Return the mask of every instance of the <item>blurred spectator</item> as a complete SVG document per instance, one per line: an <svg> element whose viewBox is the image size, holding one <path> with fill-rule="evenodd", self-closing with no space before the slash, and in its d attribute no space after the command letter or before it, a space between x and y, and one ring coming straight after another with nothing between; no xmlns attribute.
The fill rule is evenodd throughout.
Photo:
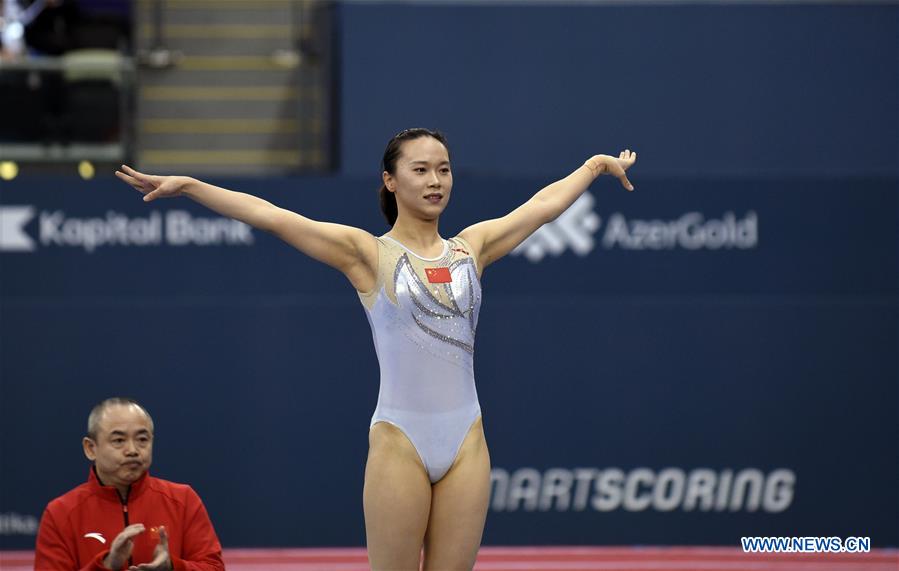
<svg viewBox="0 0 899 571"><path fill-rule="evenodd" d="M0 24L0 41L3 47L2 53L5 58L22 57L26 52L43 55L58 56L75 49L94 48L122 50L127 49L130 43L130 4L125 0L2 0L3 8Z"/></svg>
<svg viewBox="0 0 899 571"><path fill-rule="evenodd" d="M2 7L0 26L3 60L25 60L24 68L3 70L0 74L0 141L8 142L48 144L78 142L114 143L120 137L120 77L117 62L130 43L130 2L126 0L0 0ZM31 55L60 57L61 67L27 67L27 58Z"/></svg>

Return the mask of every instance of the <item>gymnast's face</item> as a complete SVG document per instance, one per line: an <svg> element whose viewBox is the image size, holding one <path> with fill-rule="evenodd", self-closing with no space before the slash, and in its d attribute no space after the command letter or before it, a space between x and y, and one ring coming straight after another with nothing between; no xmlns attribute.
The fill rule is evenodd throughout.
<svg viewBox="0 0 899 571"><path fill-rule="evenodd" d="M399 215L411 215L419 219L434 220L438 218L448 203L452 187L453 180L448 151L440 141L428 136L424 136L402 143L394 174L384 172L384 182L388 189L395 193Z"/></svg>
<svg viewBox="0 0 899 571"><path fill-rule="evenodd" d="M106 408L101 417L95 435L83 438L84 454L95 463L97 475L104 484L114 486L120 489L129 485L141 477L150 466L152 461L153 429L151 420L140 407L133 405L113 405Z"/></svg>

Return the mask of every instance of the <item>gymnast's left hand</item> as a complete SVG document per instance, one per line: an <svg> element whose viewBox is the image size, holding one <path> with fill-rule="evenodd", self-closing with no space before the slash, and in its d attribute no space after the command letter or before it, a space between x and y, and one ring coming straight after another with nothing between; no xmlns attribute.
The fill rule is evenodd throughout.
<svg viewBox="0 0 899 571"><path fill-rule="evenodd" d="M587 166L593 171L595 176L603 174L609 174L618 178L624 188L630 191L634 190L633 186L626 176L626 172L636 161L637 153L627 149L621 152L617 158L607 155L596 155L587 161Z"/></svg>
<svg viewBox="0 0 899 571"><path fill-rule="evenodd" d="M129 571L171 571L173 567L170 556L169 551L167 532L164 526L159 526L159 541L154 552L154 558L151 562L129 567Z"/></svg>

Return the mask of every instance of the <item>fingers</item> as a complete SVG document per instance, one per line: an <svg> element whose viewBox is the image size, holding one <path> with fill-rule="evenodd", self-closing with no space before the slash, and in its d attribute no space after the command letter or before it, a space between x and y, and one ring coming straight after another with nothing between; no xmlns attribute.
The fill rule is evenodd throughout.
<svg viewBox="0 0 899 571"><path fill-rule="evenodd" d="M133 177L120 171L115 171L115 175L121 180L132 186L135 189L144 194L143 201L148 202L154 200L160 196L157 190L149 190L145 185L145 184Z"/></svg>
<svg viewBox="0 0 899 571"><path fill-rule="evenodd" d="M106 567L113 569L119 569L126 562L132 551L133 547L133 537L145 531L144 525L140 523L136 523L128 526L121 531L114 539L110 547L109 553L104 560Z"/></svg>
<svg viewBox="0 0 899 571"><path fill-rule="evenodd" d="M121 180L125 182L145 195L143 199L146 203L171 193L165 190L166 194L160 194L160 188L169 177L163 177L145 174L137 171L128 166L123 164L120 170L115 171L115 175Z"/></svg>
<svg viewBox="0 0 899 571"><path fill-rule="evenodd" d="M129 571L155 571L160 569L169 568L166 564L168 560L168 556L166 552L161 552L150 562L129 567Z"/></svg>
<svg viewBox="0 0 899 571"><path fill-rule="evenodd" d="M627 178L624 172L631 167L636 162L637 152L632 152L630 149L626 149L619 154L619 158L617 162L619 169L614 169L613 173L621 182L624 187L629 191L633 191L634 187Z"/></svg>
<svg viewBox="0 0 899 571"><path fill-rule="evenodd" d="M115 175L121 180L145 195L143 200L148 201L146 194L150 191L148 186L152 187L151 183L144 183L135 178L120 171L115 171Z"/></svg>
<svg viewBox="0 0 899 571"><path fill-rule="evenodd" d="M136 179L122 172L117 170L115 173L116 177L128 184L137 190L142 192L146 192L141 183Z"/></svg>
<svg viewBox="0 0 899 571"><path fill-rule="evenodd" d="M162 569L166 569L170 568L169 562L170 558L168 544L168 537L164 526L160 526L158 530L159 534L159 541L154 553L154 558L151 562L129 567L129 571L156 571Z"/></svg>
<svg viewBox="0 0 899 571"><path fill-rule="evenodd" d="M133 186L140 184L134 178L116 169L115 173L116 177L125 182Z"/></svg>
<svg viewBox="0 0 899 571"><path fill-rule="evenodd" d="M169 559L169 552L168 537L166 529L163 525L158 528L159 541L154 552L154 559L151 565L160 565Z"/></svg>
<svg viewBox="0 0 899 571"><path fill-rule="evenodd" d="M119 559L126 559L130 554L133 547L132 538L146 530L143 524L137 523L128 526L115 537L110 547L110 554Z"/></svg>
<svg viewBox="0 0 899 571"><path fill-rule="evenodd" d="M160 540L159 545L164 548L166 553L168 553L168 538L167 531L165 526L160 526L158 530Z"/></svg>
<svg viewBox="0 0 899 571"><path fill-rule="evenodd" d="M122 164L121 167L121 171L116 171L117 176L121 179L127 182L142 192L146 192L150 189L154 189L159 185L158 181L159 177L144 174L135 170L127 165ZM119 172L123 172L121 176L118 175Z"/></svg>
<svg viewBox="0 0 899 571"><path fill-rule="evenodd" d="M125 528L118 535L113 542L128 540L145 531L144 525L140 523L135 523L137 524L132 524Z"/></svg>
<svg viewBox="0 0 899 571"><path fill-rule="evenodd" d="M165 558L168 558L169 554L168 536L165 526L161 526L158 528L159 538L159 542L157 548L160 554L165 556Z"/></svg>
<svg viewBox="0 0 899 571"><path fill-rule="evenodd" d="M136 179L142 182L147 182L148 176L135 170L125 164L121 165L121 170Z"/></svg>
<svg viewBox="0 0 899 571"><path fill-rule="evenodd" d="M625 156L622 158L623 164L617 165L612 174L618 178L624 188L629 191L633 191L634 187L626 175L625 170L630 164L630 151L627 150L621 154Z"/></svg>

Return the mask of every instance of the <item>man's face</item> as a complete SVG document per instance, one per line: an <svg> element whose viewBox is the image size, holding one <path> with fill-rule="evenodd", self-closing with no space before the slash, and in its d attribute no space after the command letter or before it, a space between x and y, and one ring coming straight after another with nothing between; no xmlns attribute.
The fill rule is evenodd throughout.
<svg viewBox="0 0 899 571"><path fill-rule="evenodd" d="M95 463L97 474L104 485L127 486L139 479L151 465L153 436L150 420L141 408L133 405L114 405L106 408L100 418L95 440L85 436L83 443L85 455Z"/></svg>

